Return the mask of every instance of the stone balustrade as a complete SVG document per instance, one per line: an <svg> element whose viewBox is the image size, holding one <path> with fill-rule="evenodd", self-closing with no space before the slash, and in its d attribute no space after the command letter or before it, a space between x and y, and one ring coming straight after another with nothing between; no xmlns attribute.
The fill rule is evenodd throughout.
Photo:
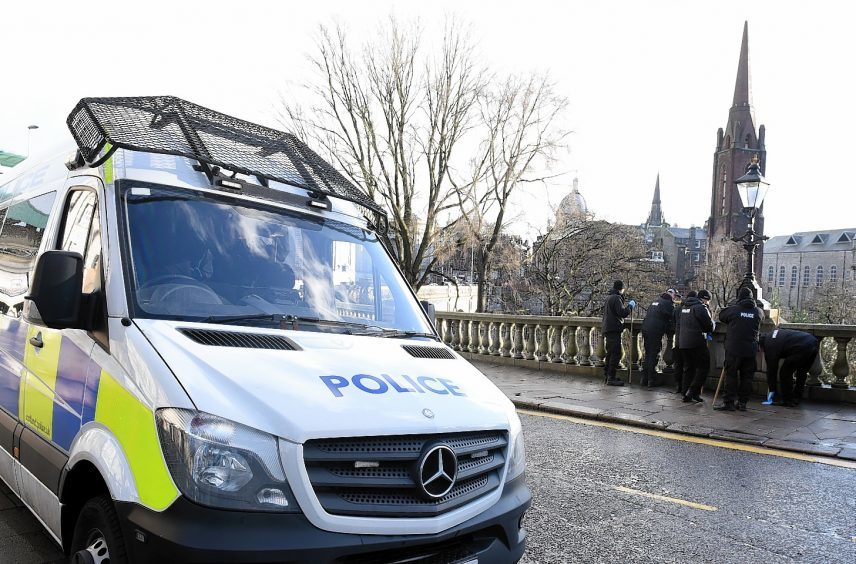
<svg viewBox="0 0 856 564"><path fill-rule="evenodd" d="M564 317L466 313L436 311L437 329L444 343L472 359L495 357L504 361L591 375L602 373L604 353L604 340L600 332L601 319L590 317ZM822 370L810 376L808 386L850 391L847 401L856 401L856 389L848 389L856 383L856 372L850 369L856 361L856 326L809 324L781 324L782 328L799 329L822 338ZM644 348L640 346L641 320L631 322L626 321L622 349L622 368L630 367L633 372L640 370ZM724 346L725 326L720 324L716 330L711 352L712 361L711 377L718 378L724 358ZM672 365L672 338L668 336L664 340L663 354L659 366L668 373ZM759 392L766 389L764 372L766 368L761 362L756 379L760 384L755 388ZM762 328L763 333L771 330L775 327L767 321ZM823 398L837 399L841 394L826 394Z"/></svg>

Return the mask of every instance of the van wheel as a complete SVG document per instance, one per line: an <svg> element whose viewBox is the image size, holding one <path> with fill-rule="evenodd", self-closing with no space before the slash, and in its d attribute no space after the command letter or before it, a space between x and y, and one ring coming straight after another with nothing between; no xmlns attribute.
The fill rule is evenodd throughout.
<svg viewBox="0 0 856 564"><path fill-rule="evenodd" d="M76 564L115 564L127 562L127 557L118 517L115 510L111 499L107 496L102 495L88 500L79 514L75 528L71 548L71 563Z"/></svg>

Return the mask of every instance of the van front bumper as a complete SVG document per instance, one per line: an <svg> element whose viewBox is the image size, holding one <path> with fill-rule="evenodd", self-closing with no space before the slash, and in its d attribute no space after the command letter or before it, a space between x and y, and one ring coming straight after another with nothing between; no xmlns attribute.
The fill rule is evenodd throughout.
<svg viewBox="0 0 856 564"><path fill-rule="evenodd" d="M301 514L281 514L219 510L194 504L181 496L164 512L154 512L134 503L116 502L127 548L134 562L305 562L365 563L397 561L443 563L449 562L514 563L522 557L525 546L525 532L521 525L523 515L531 503L531 496L522 476L505 484L502 495L495 505L474 518L441 533L429 535L365 535L328 532L315 527Z"/></svg>

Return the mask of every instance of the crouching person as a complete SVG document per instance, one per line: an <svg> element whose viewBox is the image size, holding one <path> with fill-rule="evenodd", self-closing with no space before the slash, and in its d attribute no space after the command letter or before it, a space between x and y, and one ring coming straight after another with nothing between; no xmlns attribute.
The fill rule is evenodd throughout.
<svg viewBox="0 0 856 564"><path fill-rule="evenodd" d="M776 329L770 333L762 335L760 339L760 346L764 353L765 361L767 365L767 375L769 389L774 392L774 403L791 407L797 407L802 397L808 373L819 352L819 343L818 338L811 334L802 331L786 329ZM797 380L794 386L794 376ZM779 361L783 361L780 368Z"/></svg>

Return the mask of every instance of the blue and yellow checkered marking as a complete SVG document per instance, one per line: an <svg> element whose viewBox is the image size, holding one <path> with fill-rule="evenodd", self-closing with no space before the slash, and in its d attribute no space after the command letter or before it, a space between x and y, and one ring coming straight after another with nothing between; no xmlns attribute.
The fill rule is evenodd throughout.
<svg viewBox="0 0 856 564"><path fill-rule="evenodd" d="M25 331L21 325L5 332L0 324L0 400L9 412L67 453L83 424L96 420L112 432L121 446L134 478L141 503L156 510L166 509L179 494L171 478L160 449L153 410L126 389L91 358L90 351L84 351L58 331L31 326ZM40 333L44 346L39 349L29 343L29 339ZM12 334L19 335L18 347L6 347Z"/></svg>

